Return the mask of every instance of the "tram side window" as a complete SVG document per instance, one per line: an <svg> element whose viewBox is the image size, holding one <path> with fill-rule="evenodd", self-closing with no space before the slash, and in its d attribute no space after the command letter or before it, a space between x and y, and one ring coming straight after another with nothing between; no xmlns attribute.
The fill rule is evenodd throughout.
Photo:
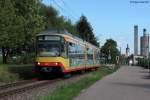
<svg viewBox="0 0 150 100"><path fill-rule="evenodd" d="M69 44L68 49L68 57L70 58L74 58L75 54L75 44L71 43L67 43Z"/></svg>
<svg viewBox="0 0 150 100"><path fill-rule="evenodd" d="M90 47L88 50L87 58L91 60L93 60L93 51Z"/></svg>
<svg viewBox="0 0 150 100"><path fill-rule="evenodd" d="M67 44L65 43L63 44L61 44L61 56L65 58L67 58Z"/></svg>
<svg viewBox="0 0 150 100"><path fill-rule="evenodd" d="M84 47L80 46L82 45L77 45L77 53L78 59L85 59L84 51Z"/></svg>
<svg viewBox="0 0 150 100"><path fill-rule="evenodd" d="M68 50L68 54L69 58L83 59L84 59L84 48L81 46L77 44L71 43L69 43Z"/></svg>

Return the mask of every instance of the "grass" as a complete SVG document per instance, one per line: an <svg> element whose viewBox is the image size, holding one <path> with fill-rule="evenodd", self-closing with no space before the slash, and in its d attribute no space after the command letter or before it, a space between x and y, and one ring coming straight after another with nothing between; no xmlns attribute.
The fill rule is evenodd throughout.
<svg viewBox="0 0 150 100"><path fill-rule="evenodd" d="M105 67L103 67L98 70L94 72L89 73L86 78L83 78L81 79L76 82L72 83L68 85L63 85L59 87L55 91L51 93L47 96L39 97L38 100L72 100L73 98L74 97L78 95L82 90L90 86L94 83L99 80L103 77L116 71L119 67L120 66L116 66L114 69L110 69Z"/></svg>
<svg viewBox="0 0 150 100"><path fill-rule="evenodd" d="M2 64L2 57L0 53L0 64Z"/></svg>
<svg viewBox="0 0 150 100"><path fill-rule="evenodd" d="M0 65L0 82L3 83L9 83L19 80L19 75L18 74L9 72L9 70L7 66L5 65Z"/></svg>
<svg viewBox="0 0 150 100"><path fill-rule="evenodd" d="M9 83L25 79L30 79L34 77L33 73L32 72L33 65L7 65L1 64L0 67L0 82L3 83Z"/></svg>

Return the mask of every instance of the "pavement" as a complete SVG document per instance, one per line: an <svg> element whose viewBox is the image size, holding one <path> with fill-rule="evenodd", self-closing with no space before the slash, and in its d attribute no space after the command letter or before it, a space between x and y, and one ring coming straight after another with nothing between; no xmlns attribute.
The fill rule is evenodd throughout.
<svg viewBox="0 0 150 100"><path fill-rule="evenodd" d="M87 89L83 90L82 90L81 94L74 98L74 100L150 100L150 78L148 75L148 70L144 69L140 67L132 66L122 66L118 71L112 74L105 77L101 80L98 81L93 85Z"/></svg>

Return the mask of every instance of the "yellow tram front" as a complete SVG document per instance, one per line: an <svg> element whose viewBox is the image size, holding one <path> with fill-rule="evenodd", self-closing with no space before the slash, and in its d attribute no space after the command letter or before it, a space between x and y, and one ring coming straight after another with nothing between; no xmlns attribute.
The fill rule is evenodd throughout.
<svg viewBox="0 0 150 100"><path fill-rule="evenodd" d="M62 35L56 34L50 34L52 35L46 34L39 34L38 36L37 34L36 51L36 56L37 54L35 65L35 71L38 72L47 72L56 73L60 73L65 71L69 65L68 65L69 60L67 58L67 47L64 37L60 36Z"/></svg>

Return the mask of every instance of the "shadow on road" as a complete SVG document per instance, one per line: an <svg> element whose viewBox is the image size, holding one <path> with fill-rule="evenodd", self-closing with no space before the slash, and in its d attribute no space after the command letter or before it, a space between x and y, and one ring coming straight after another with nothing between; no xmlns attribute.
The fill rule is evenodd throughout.
<svg viewBox="0 0 150 100"><path fill-rule="evenodd" d="M111 83L115 85L127 86L132 87L136 87L143 88L150 89L150 84L142 84L130 83L122 83L118 82L120 83Z"/></svg>
<svg viewBox="0 0 150 100"><path fill-rule="evenodd" d="M142 79L150 79L150 75L144 75L146 76L142 76ZM148 73L147 72L147 74L148 74Z"/></svg>
<svg viewBox="0 0 150 100"><path fill-rule="evenodd" d="M140 71L138 72L140 73L148 73L148 71L144 70Z"/></svg>

